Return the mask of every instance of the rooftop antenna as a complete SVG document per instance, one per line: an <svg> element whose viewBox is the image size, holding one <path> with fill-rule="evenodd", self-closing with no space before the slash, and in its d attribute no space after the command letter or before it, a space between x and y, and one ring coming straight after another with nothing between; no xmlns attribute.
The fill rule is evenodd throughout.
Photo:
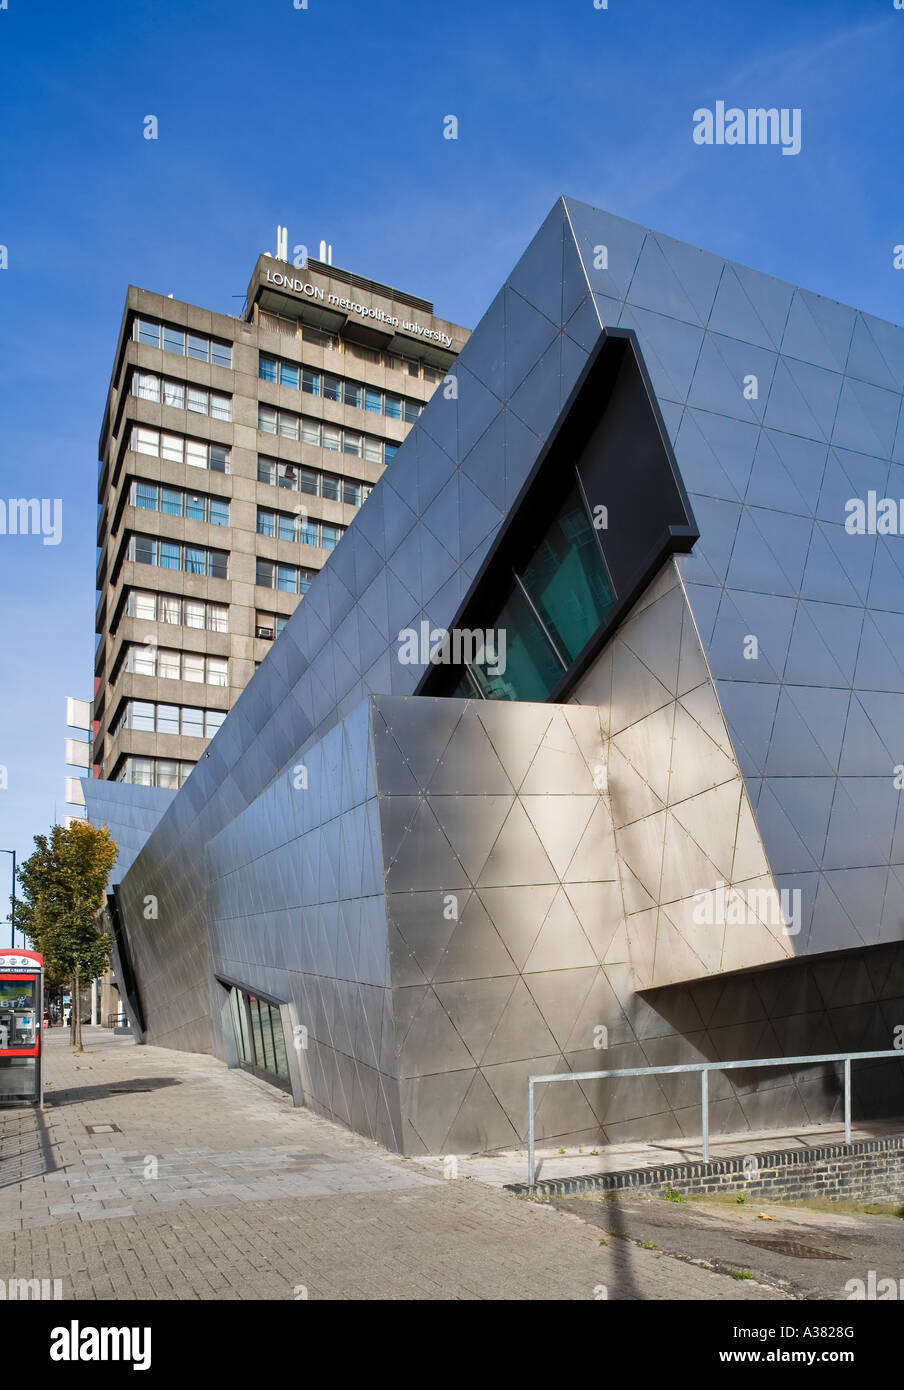
<svg viewBox="0 0 904 1390"><path fill-rule="evenodd" d="M278 225L277 230L277 245L276 258L284 262L288 262L288 231L286 226Z"/></svg>
<svg viewBox="0 0 904 1390"><path fill-rule="evenodd" d="M320 240L320 251L319 258L322 263L332 265L332 246L327 244L326 240Z"/></svg>

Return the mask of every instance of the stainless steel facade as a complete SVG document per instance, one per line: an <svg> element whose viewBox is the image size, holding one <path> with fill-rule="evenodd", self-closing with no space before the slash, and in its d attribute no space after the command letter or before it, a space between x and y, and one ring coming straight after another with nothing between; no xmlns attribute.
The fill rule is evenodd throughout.
<svg viewBox="0 0 904 1390"><path fill-rule="evenodd" d="M231 1056L218 975L291 1003L308 1046L299 1052L305 1101L405 1152L455 1151L522 1141L528 1073L890 1045L903 994L904 880L895 740L904 691L894 640L904 621L904 543L898 534L852 534L845 525L851 498L902 497L904 330L570 200L557 203L455 364L457 391L435 396L121 884L121 906L152 1041ZM692 554L670 559L572 690L568 706L428 699L413 694L425 670L397 659L403 629L453 627L606 328L633 331L701 534ZM538 1113L538 1136L564 1142L699 1130L692 1083L681 1077L551 1088ZM713 1129L826 1119L839 1104L834 1077L814 1074L720 1078ZM801 896L791 933L765 909L742 920L698 921L698 897L729 887L767 905L778 891ZM859 1079L859 1103L876 1110L901 1104L899 1069L881 1064ZM438 911L447 893L459 898L460 919ZM159 906L153 922L142 915L148 894Z"/></svg>
<svg viewBox="0 0 904 1390"><path fill-rule="evenodd" d="M83 778L81 784L84 789L88 819L97 824L103 824L108 827L117 845L118 855L110 876L110 885L118 884L125 875L175 795L174 791L159 788L134 786L96 778Z"/></svg>

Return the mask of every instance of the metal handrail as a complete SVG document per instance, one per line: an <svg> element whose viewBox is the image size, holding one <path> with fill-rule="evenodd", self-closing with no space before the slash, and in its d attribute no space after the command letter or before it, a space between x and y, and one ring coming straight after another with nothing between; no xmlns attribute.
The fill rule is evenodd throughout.
<svg viewBox="0 0 904 1390"><path fill-rule="evenodd" d="M851 1143L851 1064L853 1060L862 1060L888 1058L904 1058L904 1050L896 1048L892 1050L833 1054L814 1054L805 1056L695 1063L589 1072L530 1076L528 1082L528 1178L530 1187L534 1185L536 1173L535 1154L534 1085L565 1081L577 1081L625 1077L700 1072L701 1077L703 1161L710 1161L709 1130L709 1072L751 1068L782 1067L840 1061L844 1063L845 1095L845 1143Z"/></svg>

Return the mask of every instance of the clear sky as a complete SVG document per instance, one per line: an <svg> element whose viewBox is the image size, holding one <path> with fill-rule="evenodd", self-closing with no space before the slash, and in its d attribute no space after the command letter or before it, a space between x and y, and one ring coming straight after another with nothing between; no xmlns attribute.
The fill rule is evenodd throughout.
<svg viewBox="0 0 904 1390"><path fill-rule="evenodd" d="M308 0L307 10L282 0L0 0L0 243L8 248L8 268L0 271L0 495L63 499L62 542L0 535L0 759L9 783L0 793L0 846L25 855L64 807L64 697L92 695L97 443L126 287L130 282L223 312L238 312L258 252L275 249L277 222L289 226L289 244L332 242L334 263L433 300L440 315L473 327L558 195L565 193L885 317L904 322L904 272L893 269L893 246L904 241L904 13L890 0L610 0L606 10L587 0ZM694 110L717 102L802 109L802 150L790 158L774 147L704 147L692 141ZM6 910L9 858L0 856L0 917ZM443 139L444 116L458 116L459 140ZM158 140L143 138L147 115L158 118Z"/></svg>

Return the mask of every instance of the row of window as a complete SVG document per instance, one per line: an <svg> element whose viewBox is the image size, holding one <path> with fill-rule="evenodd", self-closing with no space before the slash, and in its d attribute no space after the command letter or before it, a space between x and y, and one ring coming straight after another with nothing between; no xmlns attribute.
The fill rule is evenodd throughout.
<svg viewBox="0 0 904 1390"><path fill-rule="evenodd" d="M359 507L372 491L371 486L360 481L265 457L259 455L257 477L260 482Z"/></svg>
<svg viewBox="0 0 904 1390"><path fill-rule="evenodd" d="M137 508L204 522L212 525L229 526L229 500L201 494L190 493L181 489L140 480L132 482L130 493L130 503Z"/></svg>
<svg viewBox="0 0 904 1390"><path fill-rule="evenodd" d="M259 455L257 470L257 481L359 507L373 489L362 481ZM230 470L230 450L224 446L192 439L141 426L133 426L129 446L134 452L178 463L228 474ZM386 459L395 453L395 446L387 446Z"/></svg>
<svg viewBox="0 0 904 1390"><path fill-rule="evenodd" d="M259 355L259 378L335 402L410 423L415 423L424 408L422 403L385 392L374 387L271 357Z"/></svg>
<svg viewBox="0 0 904 1390"><path fill-rule="evenodd" d="M224 633L228 632L228 605L148 591L130 589L127 594L126 616L134 618Z"/></svg>
<svg viewBox="0 0 904 1390"><path fill-rule="evenodd" d="M346 528L290 513L275 512L258 508L257 513L257 533L269 537L296 542L306 545L315 546L331 551L335 548Z"/></svg>
<svg viewBox="0 0 904 1390"><path fill-rule="evenodd" d="M127 646L124 663L125 671L132 674L145 675L168 680L179 680L225 688L228 683L228 664L226 658L157 647L153 643L133 644Z"/></svg>
<svg viewBox="0 0 904 1390"><path fill-rule="evenodd" d="M259 317L259 325L268 331L277 332L290 337L296 337L310 344L333 351L342 352L344 343L338 336L317 328L298 319L282 316L261 311Z"/></svg>
<svg viewBox="0 0 904 1390"><path fill-rule="evenodd" d="M178 463L224 473L230 473L230 449L225 446L184 437L141 426L133 426L129 447L135 452L161 458Z"/></svg>
<svg viewBox="0 0 904 1390"><path fill-rule="evenodd" d="M190 384L166 379L150 373L134 371L132 375L132 394L140 399L151 401L182 410L207 415L223 421L231 421L231 397Z"/></svg>
<svg viewBox="0 0 904 1390"><path fill-rule="evenodd" d="M354 342L323 331L296 319L263 312L259 316L260 326L268 331L277 332L287 337L297 338L338 353L343 353L385 368L406 373L413 378L423 377L426 381L434 383L441 379L443 372L418 359L414 359L369 348Z"/></svg>
<svg viewBox="0 0 904 1390"><path fill-rule="evenodd" d="M232 348L230 344L157 320L136 317L132 323L132 339L150 346L194 359L232 368Z"/></svg>
<svg viewBox="0 0 904 1390"><path fill-rule="evenodd" d="M279 1007L237 988L230 988L229 995L237 1052L241 1066L255 1074L261 1074L287 1091L291 1091L285 1038Z"/></svg>
<svg viewBox="0 0 904 1390"><path fill-rule="evenodd" d="M288 616L257 611L255 622L255 637L267 640L272 640L282 632L289 620Z"/></svg>
<svg viewBox="0 0 904 1390"><path fill-rule="evenodd" d="M129 540L127 558L134 562L187 573L222 579L228 578L228 552L142 535L132 535Z"/></svg>
<svg viewBox="0 0 904 1390"><path fill-rule="evenodd" d="M256 584L261 587L279 590L294 594L305 594L309 588L315 572L291 565L279 564L259 557L256 561Z"/></svg>
<svg viewBox="0 0 904 1390"><path fill-rule="evenodd" d="M182 786L195 765L191 762L168 759L129 756L125 759L116 776L117 782L171 789L177 789Z"/></svg>
<svg viewBox="0 0 904 1390"><path fill-rule="evenodd" d="M260 455L257 467L257 481L359 507L372 490L371 486L358 479L353 479ZM129 446L134 452L178 463L228 474L230 470L230 450L223 446L174 435L141 426L133 426ZM387 446L387 460L395 451L394 446Z"/></svg>
<svg viewBox="0 0 904 1390"><path fill-rule="evenodd" d="M398 445L350 430L346 430L260 405L258 427L264 432L279 435L329 450L357 456L378 463L388 463L398 451ZM230 449L223 445L194 439L135 424L131 432L129 447L133 452L177 463L226 474L230 473ZM311 469L261 456L258 461L258 481L269 483L360 505L369 493L370 487L359 480L342 479ZM340 497L340 482L347 495Z"/></svg>
<svg viewBox="0 0 904 1390"><path fill-rule="evenodd" d="M212 738L226 718L226 712L151 702L130 700L125 702L120 716L113 731L114 735L125 729L137 732L152 732L202 738Z"/></svg>
<svg viewBox="0 0 904 1390"><path fill-rule="evenodd" d="M327 450L358 456L377 463L388 463L396 454L399 446L361 432L337 427L311 418L258 403L258 429L265 433L274 434Z"/></svg>

